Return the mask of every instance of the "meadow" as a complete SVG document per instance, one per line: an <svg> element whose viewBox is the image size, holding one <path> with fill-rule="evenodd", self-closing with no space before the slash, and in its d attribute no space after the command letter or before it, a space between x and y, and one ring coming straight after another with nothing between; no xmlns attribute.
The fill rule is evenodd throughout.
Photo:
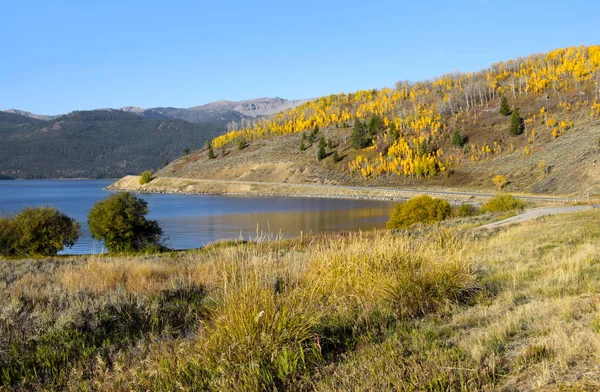
<svg viewBox="0 0 600 392"><path fill-rule="evenodd" d="M495 231L476 229L483 216L454 219L431 226L415 226L406 230L345 233L291 239L269 238L253 243L233 242L217 243L200 250L164 254L61 257L0 260L0 390L294 390L303 391L392 390L469 391L502 390L593 390L600 387L600 211L544 218Z"/></svg>

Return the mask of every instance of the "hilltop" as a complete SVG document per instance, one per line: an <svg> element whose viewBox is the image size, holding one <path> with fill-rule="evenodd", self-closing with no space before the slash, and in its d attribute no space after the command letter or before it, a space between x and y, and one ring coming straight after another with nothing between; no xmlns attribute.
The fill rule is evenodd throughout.
<svg viewBox="0 0 600 392"><path fill-rule="evenodd" d="M383 186L418 186L465 187L490 190L496 187L518 192L589 195L599 195L600 173L598 158L600 151L600 46L568 48L497 63L479 72L446 74L429 81L412 83L399 81L395 87L338 94L313 100L270 117L236 125L226 134L215 138L212 143L217 158L209 159L206 151L199 151L175 161L155 175L162 177ZM319 140L322 136L327 144L324 159L318 161ZM500 105L504 96L508 102L508 112L500 114ZM515 134L511 136L511 124L517 120ZM513 112L520 114L513 120ZM495 185L493 179L500 175Z"/></svg>

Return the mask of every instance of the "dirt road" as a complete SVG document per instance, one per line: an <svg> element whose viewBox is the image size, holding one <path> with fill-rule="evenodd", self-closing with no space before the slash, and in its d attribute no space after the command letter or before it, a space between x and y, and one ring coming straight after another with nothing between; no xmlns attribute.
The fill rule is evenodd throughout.
<svg viewBox="0 0 600 392"><path fill-rule="evenodd" d="M509 225L519 223L538 218L543 216L560 214L584 211L596 208L600 208L600 205L582 205L580 206L548 207L527 210L521 214L499 221L490 223L479 227L479 229L491 229Z"/></svg>

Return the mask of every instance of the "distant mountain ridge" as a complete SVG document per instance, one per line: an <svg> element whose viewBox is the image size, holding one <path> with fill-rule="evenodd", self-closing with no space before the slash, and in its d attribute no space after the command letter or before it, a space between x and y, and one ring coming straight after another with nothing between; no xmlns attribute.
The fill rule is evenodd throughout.
<svg viewBox="0 0 600 392"><path fill-rule="evenodd" d="M4 112L23 116L35 119L47 121L62 116L60 115L45 115L35 114L27 111L16 109L11 109L4 111Z"/></svg>
<svg viewBox="0 0 600 392"><path fill-rule="evenodd" d="M144 108L133 106L128 106L117 109L95 109L98 110L120 110L126 112L133 113L145 119L179 119L194 123L200 123L217 121L218 122L239 121L245 118L255 118L261 116L268 116L300 105L310 100L308 99L294 100L289 100L282 98L277 97L273 98L261 98L239 101L234 101L222 100L188 108L162 107L148 108ZM10 109L5 112L45 121L53 120L63 115L41 115L18 109Z"/></svg>
<svg viewBox="0 0 600 392"><path fill-rule="evenodd" d="M39 115L15 109L0 112L0 178L111 178L138 173L144 170L162 168L164 164L180 156L183 151L200 149L209 140L225 132L229 122L270 115L301 104L306 100L288 100L280 98L261 98L237 102L219 101L186 109L167 107L152 108L148 109L131 106L115 109L106 108L87 111L74 111L64 115L54 116Z"/></svg>

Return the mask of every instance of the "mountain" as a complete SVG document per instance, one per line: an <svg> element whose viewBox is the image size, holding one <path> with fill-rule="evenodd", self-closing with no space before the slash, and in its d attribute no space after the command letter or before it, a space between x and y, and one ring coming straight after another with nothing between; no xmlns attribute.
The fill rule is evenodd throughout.
<svg viewBox="0 0 600 392"><path fill-rule="evenodd" d="M262 98L235 102L224 100L214 102L203 105L191 107L186 109L170 107L159 107L146 109L137 107L123 107L121 110L137 114L145 118L156 119L176 118L196 123L215 121L239 121L245 118L255 118L263 116L269 116L274 114L301 105L309 100L288 100L278 97L276 98Z"/></svg>
<svg viewBox="0 0 600 392"><path fill-rule="evenodd" d="M10 109L5 111L5 112L15 114L40 120L50 120L59 116L60 115L44 115L34 114L30 112L16 109Z"/></svg>
<svg viewBox="0 0 600 392"><path fill-rule="evenodd" d="M301 104L274 116L263 118L214 139L211 144L216 152L223 148L229 152L208 160L205 150L174 162L156 175L168 177L308 183L323 183L392 186L441 186L453 188L468 187L478 189L557 194L600 195L600 46L566 48L497 63L479 72L446 74L423 82L398 82L394 88L363 90L350 94L331 95ZM233 103L218 102L208 105L212 111L231 107ZM326 142L324 159L318 160L320 137ZM508 100L508 111L500 110L500 102ZM247 147L238 151L238 144Z"/></svg>
<svg viewBox="0 0 600 392"><path fill-rule="evenodd" d="M78 111L58 116L44 116L14 109L0 112L0 178L107 177L119 177L129 174L136 174L143 170L161 168L165 162L180 156L183 150L201 148L207 140L225 132L227 124L233 121L251 120L297 106L306 101L293 101L280 98L262 98L238 102L220 101L187 109L164 107L146 109L132 106L124 107L119 110L111 109L101 109L89 111Z"/></svg>
<svg viewBox="0 0 600 392"><path fill-rule="evenodd" d="M202 147L206 140L220 134L224 128L224 122L211 122L200 124L194 124L178 119L145 119L136 114L117 110L75 111L48 121L43 121L11 113L0 113L0 178L87 178L118 177L148 169L157 169L163 166L166 161L176 158L187 148L194 149Z"/></svg>

